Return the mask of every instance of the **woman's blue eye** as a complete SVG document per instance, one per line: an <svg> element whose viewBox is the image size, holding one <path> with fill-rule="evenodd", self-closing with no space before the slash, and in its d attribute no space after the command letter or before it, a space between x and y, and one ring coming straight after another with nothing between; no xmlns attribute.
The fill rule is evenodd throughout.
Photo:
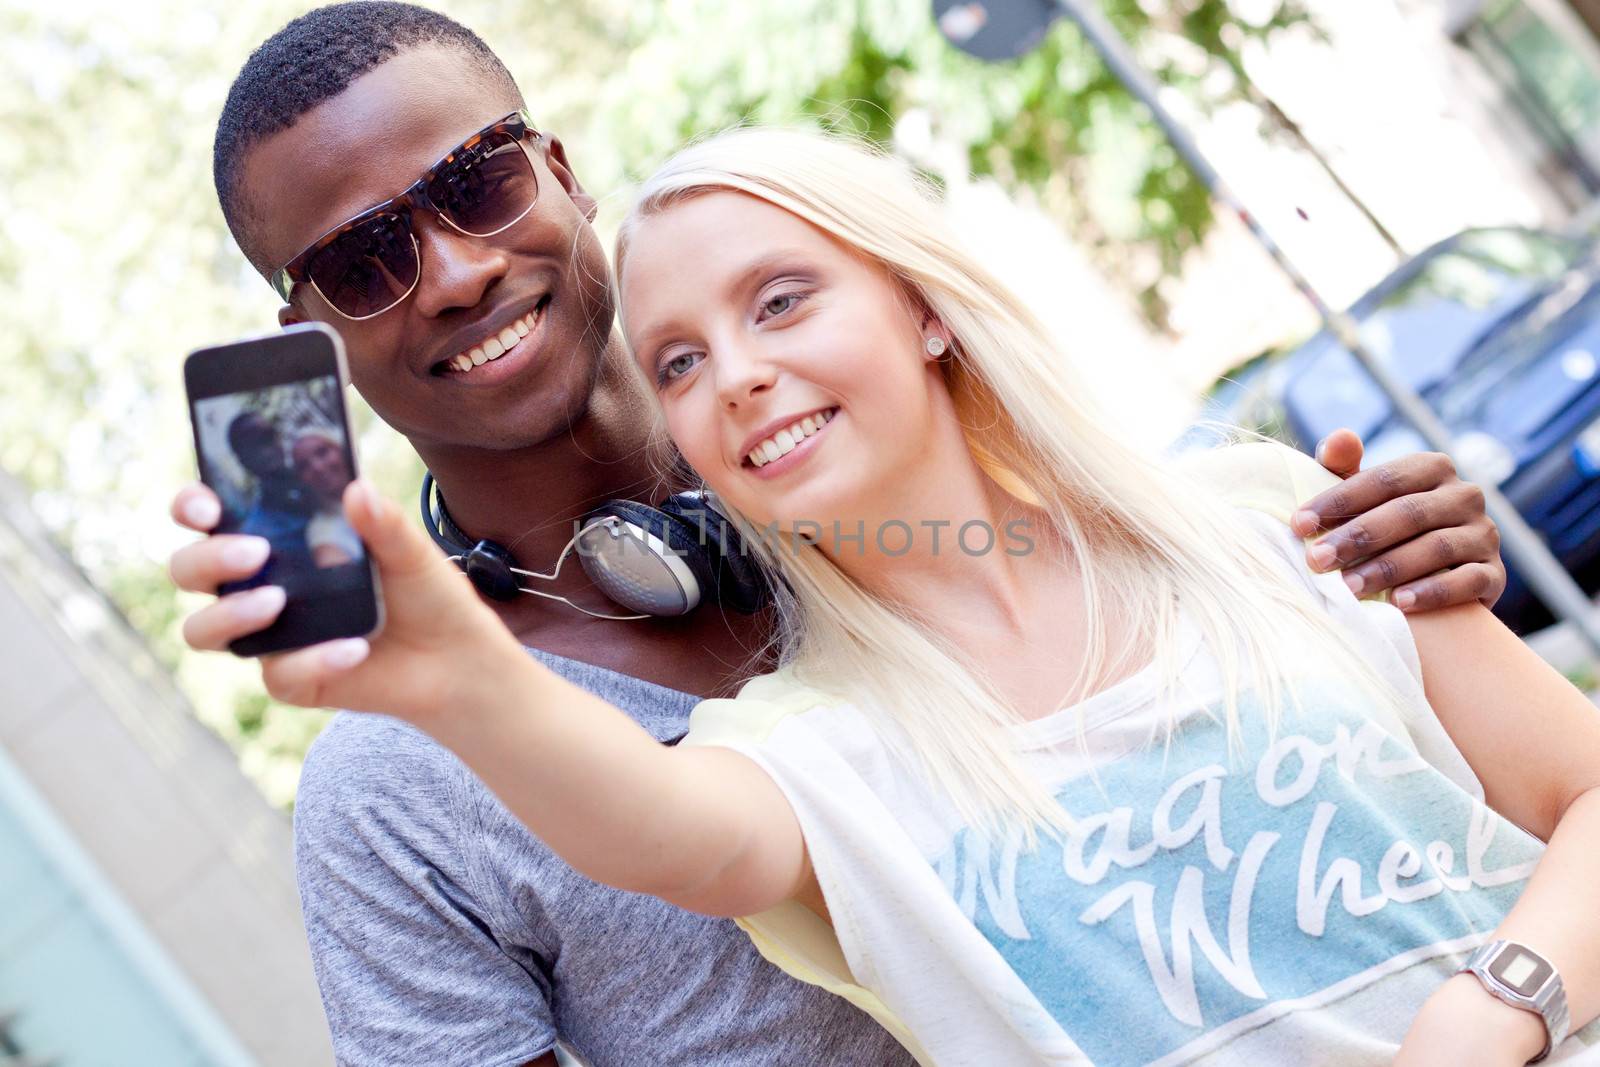
<svg viewBox="0 0 1600 1067"><path fill-rule="evenodd" d="M678 353L662 363L658 376L658 382L664 383L678 377L692 369L695 353Z"/></svg>
<svg viewBox="0 0 1600 1067"><path fill-rule="evenodd" d="M791 308L803 298L803 293L794 292L777 295L767 300L761 305L762 311L771 316L779 315Z"/></svg>

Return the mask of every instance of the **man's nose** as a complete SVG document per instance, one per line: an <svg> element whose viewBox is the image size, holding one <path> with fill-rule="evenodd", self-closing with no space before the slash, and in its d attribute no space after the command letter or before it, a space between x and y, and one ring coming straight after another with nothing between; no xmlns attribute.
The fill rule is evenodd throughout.
<svg viewBox="0 0 1600 1067"><path fill-rule="evenodd" d="M473 307L481 302L486 292L509 271L510 255L492 238L468 236L453 229L436 217L420 213L414 223L420 258L420 275L414 295L418 312L432 318L452 309Z"/></svg>

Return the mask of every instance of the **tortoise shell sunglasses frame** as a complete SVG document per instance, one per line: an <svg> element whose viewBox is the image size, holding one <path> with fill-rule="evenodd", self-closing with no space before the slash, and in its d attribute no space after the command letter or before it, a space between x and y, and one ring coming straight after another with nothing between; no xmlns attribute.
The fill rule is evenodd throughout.
<svg viewBox="0 0 1600 1067"><path fill-rule="evenodd" d="M469 237L489 237L504 231L527 216L539 199L537 173L522 141L531 136L538 147L545 144L527 111L519 109L476 133L434 163L425 173L401 194L365 210L327 232L270 275L270 283L286 304L299 284L310 284L333 310L350 321L360 321L380 315L407 299L420 277L420 253L412 227L411 212L421 209L433 212L446 226ZM471 230L450 216L450 209L428 191L442 175L448 182L457 164L475 165L484 158L483 145L507 135L520 148L529 168L531 194L513 217L486 230ZM390 241L389 255L409 256L409 262L383 262L382 254L374 256L390 279L402 282L405 288L380 308L358 315L341 307L313 276L312 265L317 256L343 239L360 242L365 256L380 239ZM392 242L402 232L410 248ZM374 223L386 218L390 225L374 227ZM395 267L406 268L397 274ZM408 271L411 280L403 281Z"/></svg>

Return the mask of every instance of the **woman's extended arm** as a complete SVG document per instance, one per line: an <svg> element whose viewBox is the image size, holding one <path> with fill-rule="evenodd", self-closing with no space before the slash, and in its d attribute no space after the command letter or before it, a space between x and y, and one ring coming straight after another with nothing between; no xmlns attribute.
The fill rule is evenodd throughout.
<svg viewBox="0 0 1600 1067"><path fill-rule="evenodd" d="M514 667L503 654L474 672L456 712L430 716L417 722L463 759L522 821L576 869L595 880L627 890L648 893L694 911L723 916L748 915L797 896L811 877L794 812L772 779L750 759L723 747L663 747L617 708L548 670L517 648Z"/></svg>
<svg viewBox="0 0 1600 1067"><path fill-rule="evenodd" d="M1574 1030L1600 1016L1600 911L1594 904L1600 882L1600 712L1558 673L1548 666L1482 607L1472 605L1408 618L1420 652L1427 696L1442 723L1484 786L1488 805L1549 844L1546 853L1495 937L1522 942L1551 961L1565 984ZM1544 1028L1538 1017L1494 1000L1471 975L1449 980L1418 1014L1397 1064L1523 1064L1543 1048Z"/></svg>
<svg viewBox="0 0 1600 1067"><path fill-rule="evenodd" d="M776 784L753 761L731 750L708 747L665 748L617 708L553 673L528 655L439 551L360 481L346 493L346 512L380 568L387 614L384 631L376 638L333 642L264 659L261 668L270 694L288 703L389 713L413 723L454 751L532 831L583 875L625 890L648 893L689 909L717 915L747 915L789 899L815 901L814 883L795 814Z"/></svg>

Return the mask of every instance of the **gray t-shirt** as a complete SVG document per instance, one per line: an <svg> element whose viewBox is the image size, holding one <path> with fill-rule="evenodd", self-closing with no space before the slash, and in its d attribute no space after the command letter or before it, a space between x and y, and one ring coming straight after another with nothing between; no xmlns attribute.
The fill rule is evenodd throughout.
<svg viewBox="0 0 1600 1067"><path fill-rule="evenodd" d="M671 1067L675 1065L905 1065L914 1062L883 1030L847 1002L792 979L762 959L732 922L688 913L649 897L601 886L576 873L524 828L455 756L421 732L393 718L341 712L313 745L303 769L294 822L299 889L318 982L340 1064L514 1067L543 1055L559 1041L595 1067ZM628 712L658 740L681 736L698 698L626 675L534 651L552 669Z"/></svg>

